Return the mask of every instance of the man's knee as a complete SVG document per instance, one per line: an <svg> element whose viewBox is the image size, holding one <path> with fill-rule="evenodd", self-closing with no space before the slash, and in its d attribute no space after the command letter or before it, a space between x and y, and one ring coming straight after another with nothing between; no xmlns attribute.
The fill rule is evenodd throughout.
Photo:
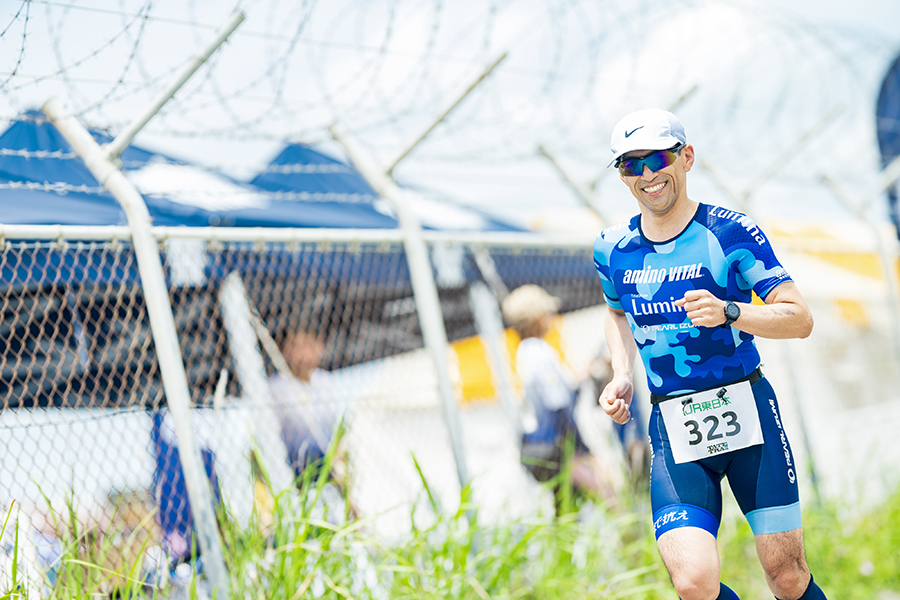
<svg viewBox="0 0 900 600"><path fill-rule="evenodd" d="M692 569L670 574L673 584L681 600L716 600L719 596L720 588L720 584L718 572L712 573Z"/></svg>
<svg viewBox="0 0 900 600"><path fill-rule="evenodd" d="M786 568L780 570L773 575L769 575L770 587L777 598L781 598L794 600L801 597L809 584L810 580L810 574L808 570L796 568Z"/></svg>
<svg viewBox="0 0 900 600"><path fill-rule="evenodd" d="M804 592L796 600L828 600L824 593L815 582L811 574L808 583ZM780 600L779 599L776 595L776 600Z"/></svg>
<svg viewBox="0 0 900 600"><path fill-rule="evenodd" d="M778 598L799 598L807 587L810 580L810 573L805 560L803 545L802 529L785 532L757 536L757 549L759 558L770 587Z"/></svg>

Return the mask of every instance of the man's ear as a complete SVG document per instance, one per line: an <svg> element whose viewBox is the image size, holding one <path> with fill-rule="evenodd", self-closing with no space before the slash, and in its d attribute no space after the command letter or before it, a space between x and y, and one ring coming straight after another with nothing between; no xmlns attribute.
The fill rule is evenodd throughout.
<svg viewBox="0 0 900 600"><path fill-rule="evenodd" d="M683 147L682 152L684 159L685 172L690 171L694 163L695 158L694 149L692 145L687 145Z"/></svg>

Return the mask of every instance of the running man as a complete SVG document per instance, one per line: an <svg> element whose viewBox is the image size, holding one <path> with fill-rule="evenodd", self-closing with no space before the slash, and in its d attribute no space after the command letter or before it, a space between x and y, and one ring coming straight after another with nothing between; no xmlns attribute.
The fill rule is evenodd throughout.
<svg viewBox="0 0 900 600"><path fill-rule="evenodd" d="M725 476L755 536L757 551L769 586L778 600L825 600L805 562L796 465L786 437L774 391L761 370L754 338L805 338L812 332L813 318L796 285L778 261L766 237L752 220L740 213L690 200L685 182L696 158L678 118L666 110L650 109L629 114L616 125L611 138L612 161L637 202L640 213L629 221L601 232L594 245L594 258L608 306L606 333L615 375L599 396L599 405L619 424L629 421L634 357L639 352L647 372L652 408L649 424L652 451L651 500L655 533L662 558L681 600L733 600L739 597L721 582L716 538L722 511L721 479ZM753 292L766 304L751 304Z"/></svg>

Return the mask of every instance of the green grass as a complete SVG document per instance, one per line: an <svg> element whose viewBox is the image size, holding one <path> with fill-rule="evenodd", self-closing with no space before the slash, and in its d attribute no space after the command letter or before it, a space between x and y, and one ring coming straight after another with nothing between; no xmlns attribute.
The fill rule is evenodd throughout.
<svg viewBox="0 0 900 600"><path fill-rule="evenodd" d="M811 507L804 511L803 522L807 561L818 585L825 591L829 598L847 600L866 600L877 599L887 592L894 592L893 598L900 597L900 490L897 491L876 509L860 514L839 502L832 502L820 507ZM752 534L746 522L741 521L731 528L723 540L723 580L748 597L772 597L764 583L762 570L758 563Z"/></svg>
<svg viewBox="0 0 900 600"><path fill-rule="evenodd" d="M458 510L442 511L426 484L421 502L409 514L410 532L401 539L383 539L371 534L371 521L325 512L320 501L326 484L324 479L303 482L301 493L275 497L274 521L266 526L258 514L242 527L225 510L219 514L234 599L347 598L382 600L429 599L559 600L576 598L670 600L676 597L657 552L650 524L645 491L625 495L616 509L582 509L556 518L522 520L498 525L484 520L464 490ZM839 504L808 508L804 514L807 558L818 583L833 600L876 599L886 591L900 592L900 490L874 511L853 516ZM86 532L74 527L59 529L64 550L53 598L91 599L117 575L122 586L121 598L151 598L139 585L137 565L126 566L115 574L100 567L109 542L98 540L93 553L85 553ZM756 557L752 533L742 518L725 521L720 537L724 581L744 598L771 598ZM38 598L40 594L28 589L15 560L10 580L0 582L0 598ZM13 535L4 525L2 536ZM735 505L725 510L737 514Z"/></svg>
<svg viewBox="0 0 900 600"><path fill-rule="evenodd" d="M423 478L423 502L409 514L409 534L391 542L368 535L369 522L355 519L340 527L329 522L324 514L311 517L325 481L305 482L299 501L286 494L277 497L273 529L267 533L252 523L249 528L226 526L227 551L234 598L255 599L309 597L376 599L470 599L665 598L668 579L656 555L648 520L624 509L611 514L602 508L569 513L561 518L520 521L499 525L483 522L466 489L455 512L443 512Z"/></svg>

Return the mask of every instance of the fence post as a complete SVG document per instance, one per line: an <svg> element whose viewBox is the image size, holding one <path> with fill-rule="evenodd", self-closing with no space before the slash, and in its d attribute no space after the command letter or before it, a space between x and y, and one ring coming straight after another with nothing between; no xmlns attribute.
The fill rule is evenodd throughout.
<svg viewBox="0 0 900 600"><path fill-rule="evenodd" d="M448 370L448 355L449 347L437 288L427 248L419 221L402 199L402 191L384 172L379 169L368 155L349 134L336 124L329 128L335 140L343 146L354 165L379 194L390 202L397 214L402 233L419 320L426 346L430 352L436 368L440 396L457 469L457 473L461 489L466 487L470 481L453 387Z"/></svg>
<svg viewBox="0 0 900 600"><path fill-rule="evenodd" d="M126 127L117 137L104 147L105 152L112 160L116 160L121 153L130 143L136 135L162 107L214 53L245 19L244 13L236 10L225 23L217 29L213 38L186 64L179 71L166 87L160 91L145 110Z"/></svg>
<svg viewBox="0 0 900 600"><path fill-rule="evenodd" d="M220 289L219 302L238 379L244 392L245 399L254 408L254 417L251 425L255 443L259 448L262 461L269 476L275 495L293 488L294 475L289 465L288 450L281 437L271 433L280 431L280 423L274 408L274 402L270 391L263 359L251 321L252 317L250 302L243 282L238 272L233 271L226 278Z"/></svg>
<svg viewBox="0 0 900 600"><path fill-rule="evenodd" d="M131 233L168 406L173 418L187 489L204 563L213 592L218 600L230 600L230 589L215 513L212 491L204 469L201 454L191 422L190 407L190 394L157 241L151 232L151 219L143 199L133 185L113 163L108 154L57 98L53 97L44 104L43 111L71 145L99 183L108 189L125 211L131 229Z"/></svg>
<svg viewBox="0 0 900 600"><path fill-rule="evenodd" d="M476 282L469 288L469 297L477 330L487 350L487 360L498 399L510 423L510 427L517 445L521 445L521 425L518 407L514 398L511 366L511 359L505 343L505 333L498 301L487 285L481 282Z"/></svg>
<svg viewBox="0 0 900 600"><path fill-rule="evenodd" d="M384 171L389 177L393 177L393 172L397 165L423 141L439 124L443 122L458 105L484 80L495 70L497 66L507 58L508 54L504 52L490 63L478 77L465 89L443 110L435 117L430 125L421 133L403 150L397 156Z"/></svg>

